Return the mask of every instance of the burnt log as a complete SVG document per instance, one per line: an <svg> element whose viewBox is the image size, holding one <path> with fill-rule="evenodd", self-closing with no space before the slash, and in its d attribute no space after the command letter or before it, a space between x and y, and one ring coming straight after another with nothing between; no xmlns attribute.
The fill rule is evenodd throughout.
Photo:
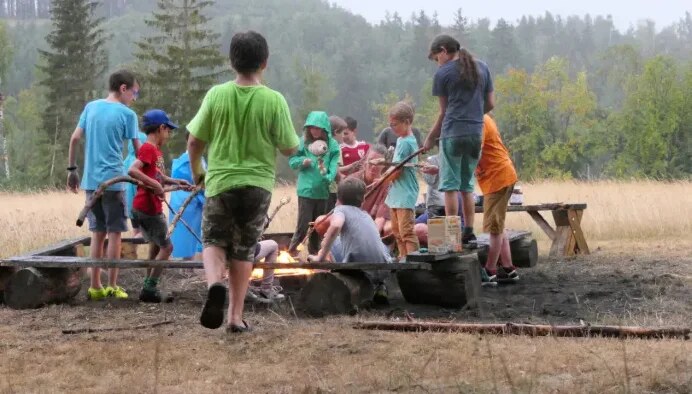
<svg viewBox="0 0 692 394"><path fill-rule="evenodd" d="M310 317L319 317L342 314L354 315L361 309L367 307L371 304L374 294L374 286L362 271L354 270L336 272L321 272L314 274L300 292L298 299L298 308Z"/></svg>
<svg viewBox="0 0 692 394"><path fill-rule="evenodd" d="M538 261L538 249L536 240L529 237L525 237L516 240L510 241L510 248L512 259L514 266L522 268L527 268L534 267ZM485 266L488 255L488 247L479 248L478 255L481 266Z"/></svg>
<svg viewBox="0 0 692 394"><path fill-rule="evenodd" d="M28 309L37 308L43 305L65 302L76 296L81 289L80 268L40 268L28 267L19 270L10 277L5 288L4 300L7 305L14 309Z"/></svg>
<svg viewBox="0 0 692 394"><path fill-rule="evenodd" d="M0 304L4 302L4 290L9 279L15 271L15 267L0 267Z"/></svg>
<svg viewBox="0 0 692 394"><path fill-rule="evenodd" d="M407 270L397 271L397 278L402 294L407 302L414 304L427 304L445 307L459 308L463 307L474 308L478 307L478 302L480 295L481 284L479 259L475 252L462 255L451 255L447 259L431 262L432 270Z"/></svg>

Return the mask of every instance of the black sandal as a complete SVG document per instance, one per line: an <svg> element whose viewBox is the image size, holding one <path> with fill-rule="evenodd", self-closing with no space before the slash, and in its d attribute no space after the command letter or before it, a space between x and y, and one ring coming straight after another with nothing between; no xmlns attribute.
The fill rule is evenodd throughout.
<svg viewBox="0 0 692 394"><path fill-rule="evenodd" d="M251 326L244 320L242 320L243 326L231 324L226 329L227 333L239 333L252 332L253 330Z"/></svg>
<svg viewBox="0 0 692 394"><path fill-rule="evenodd" d="M227 293L227 289L222 283L216 283L209 287L207 298L200 319L200 323L205 327L211 329L219 328L223 324L224 316L224 308L226 301Z"/></svg>

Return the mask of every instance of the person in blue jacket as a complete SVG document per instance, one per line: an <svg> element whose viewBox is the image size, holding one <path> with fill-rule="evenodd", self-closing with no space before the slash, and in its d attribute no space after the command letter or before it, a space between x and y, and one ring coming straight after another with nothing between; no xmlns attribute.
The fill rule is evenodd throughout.
<svg viewBox="0 0 692 394"><path fill-rule="evenodd" d="M197 254L202 252L202 246L192 233L179 221L176 225L171 235L171 241L174 247L172 254L173 258L192 259ZM182 218L195 232L197 236L201 239L201 225L203 208L205 201L204 193L198 193L195 197L188 205L183 213ZM173 160L171 175L174 179L184 179L193 184L193 182L189 158L187 150L177 158ZM177 212L169 212L168 216L169 224L191 192L180 190L171 193L170 198L170 202L171 208ZM203 158L202 164L206 171L206 163Z"/></svg>

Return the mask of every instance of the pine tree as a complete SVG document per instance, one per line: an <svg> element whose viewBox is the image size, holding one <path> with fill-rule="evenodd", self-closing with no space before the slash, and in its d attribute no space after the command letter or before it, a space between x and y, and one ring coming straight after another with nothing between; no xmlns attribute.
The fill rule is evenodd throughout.
<svg viewBox="0 0 692 394"><path fill-rule="evenodd" d="M50 167L47 171L50 182L62 181L62 172L56 171L56 161L66 156L70 133L74 128L85 103L102 93L102 77L109 61L104 46L106 37L101 26L103 19L95 16L94 12L99 3L88 0L55 0L52 5L51 14L53 29L45 39L51 48L47 51L39 50L42 61L38 67L42 75L39 84L47 89L48 105L43 115L43 130L47 135L52 144L47 154L50 158Z"/></svg>
<svg viewBox="0 0 692 394"><path fill-rule="evenodd" d="M184 124L194 116L206 92L226 71L221 68L226 61L218 49L217 42L219 35L206 28L209 24L209 18L202 12L208 7L212 5L213 1L187 0L158 0L157 4L158 10L152 13L152 19L147 19L145 23L156 30L154 34L137 43L139 49L135 56L138 62L138 68L145 82L142 86L142 99L137 102L137 107L141 109L150 108L160 108L166 111L174 121ZM174 151L183 142L181 137L170 148Z"/></svg>

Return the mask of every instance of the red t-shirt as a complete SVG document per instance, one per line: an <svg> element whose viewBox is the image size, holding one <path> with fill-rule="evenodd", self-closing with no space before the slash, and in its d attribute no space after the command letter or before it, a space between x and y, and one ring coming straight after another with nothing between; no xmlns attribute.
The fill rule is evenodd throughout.
<svg viewBox="0 0 692 394"><path fill-rule="evenodd" d="M147 142L143 144L138 151L137 155L137 159L143 163L142 172L149 177L161 183L161 175L164 170L164 162L162 152L153 144ZM162 213L162 203L159 197L152 193L149 189L138 187L133 202L133 208L146 214L151 215L156 215Z"/></svg>
<svg viewBox="0 0 692 394"><path fill-rule="evenodd" d="M342 157L344 166L349 165L361 159L366 155L368 151L370 146L366 142L362 141L357 141L355 146L349 146L343 143L341 146Z"/></svg>

